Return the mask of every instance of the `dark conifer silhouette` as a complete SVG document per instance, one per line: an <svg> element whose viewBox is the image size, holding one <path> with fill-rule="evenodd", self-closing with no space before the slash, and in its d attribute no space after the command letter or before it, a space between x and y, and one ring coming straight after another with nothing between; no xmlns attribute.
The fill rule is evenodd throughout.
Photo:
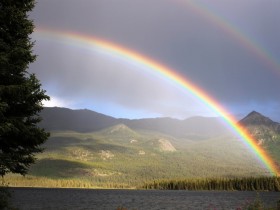
<svg viewBox="0 0 280 210"><path fill-rule="evenodd" d="M28 12L31 11L35 3L33 0L1 0L0 3L0 175L3 176L9 172L22 174L26 174L29 166L35 161L34 154L42 151L40 145L45 142L49 135L45 130L38 127L37 125L40 120L38 114L42 109L42 101L49 99L35 75L27 72L29 64L35 61L36 56L32 52L33 43L29 36L33 32L34 26L32 22L28 17Z"/></svg>

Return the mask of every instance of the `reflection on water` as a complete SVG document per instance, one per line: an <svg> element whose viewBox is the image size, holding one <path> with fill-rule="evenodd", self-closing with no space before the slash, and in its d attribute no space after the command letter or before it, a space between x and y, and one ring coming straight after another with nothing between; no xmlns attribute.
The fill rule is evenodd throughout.
<svg viewBox="0 0 280 210"><path fill-rule="evenodd" d="M60 209L67 210L83 210L87 209L102 210L115 210L119 207L124 207L129 210L134 209L140 210L144 209L147 210L178 209L182 210L187 209L235 209L244 207L248 202L252 202L257 196L257 192L235 192L213 191L180 191L136 190L102 190L80 189L54 189L32 188L10 188L13 192L13 206L20 208L20 210L29 210L52 209L56 210ZM277 202L280 198L280 193L274 192L259 192L259 196L266 206L275 207Z"/></svg>

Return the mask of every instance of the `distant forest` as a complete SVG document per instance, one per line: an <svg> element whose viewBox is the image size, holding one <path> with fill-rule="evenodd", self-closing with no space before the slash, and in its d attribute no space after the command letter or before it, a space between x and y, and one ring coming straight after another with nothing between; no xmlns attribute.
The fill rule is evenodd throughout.
<svg viewBox="0 0 280 210"><path fill-rule="evenodd" d="M249 178L215 178L211 179L207 178L203 179L198 179L176 180L155 180L151 183L144 184L145 189L169 190L224 190L231 191L229 190L238 191L273 191L280 192L280 177L259 177L257 178L251 177Z"/></svg>

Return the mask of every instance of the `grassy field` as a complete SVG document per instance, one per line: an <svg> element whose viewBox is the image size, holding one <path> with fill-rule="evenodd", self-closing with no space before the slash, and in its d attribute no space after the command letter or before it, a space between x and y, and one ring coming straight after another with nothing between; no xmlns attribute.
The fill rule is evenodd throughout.
<svg viewBox="0 0 280 210"><path fill-rule="evenodd" d="M179 139L159 133L146 131L132 130L124 125L118 125L101 131L89 133L82 133L70 131L57 131L51 133L51 137L44 146L46 148L44 152L38 155L36 164L32 166L28 175L24 177L13 175L9 175L4 179L12 186L31 186L54 187L73 187L132 188L143 186L143 183L158 179L176 179L193 178L216 177L239 177L262 176L269 175L267 170L257 162L256 158L246 148L241 141L230 135L217 136L210 139L199 140L189 139Z"/></svg>

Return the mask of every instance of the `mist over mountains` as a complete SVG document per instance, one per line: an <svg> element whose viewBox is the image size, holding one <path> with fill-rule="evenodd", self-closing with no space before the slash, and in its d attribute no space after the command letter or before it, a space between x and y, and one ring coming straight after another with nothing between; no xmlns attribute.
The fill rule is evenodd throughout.
<svg viewBox="0 0 280 210"><path fill-rule="evenodd" d="M171 142L179 139L180 144L185 144L185 142L192 141L215 139L224 138L224 140L233 138L235 134L229 130L223 119L218 117L192 117L184 120L180 120L166 117L162 118L127 119L123 118L116 118L85 109L81 110L74 110L66 108L52 107L45 107L41 113L43 120L39 125L52 133L64 131L69 132L86 133L99 132L103 135L109 130L122 130L120 137L129 136L127 140L129 143L129 138L136 135L129 135L132 133L144 133L149 136L167 136L172 139ZM260 145L269 151L274 151L273 155L277 160L280 159L280 155L278 155L278 151L280 151L280 123L272 121L271 119L255 111L254 110L237 123L247 130L258 143ZM113 131L112 139L116 138L116 133Z"/></svg>
<svg viewBox="0 0 280 210"><path fill-rule="evenodd" d="M49 131L56 130L70 130L80 132L91 132L101 130L119 124L123 124L132 129L141 130L147 130L154 131L177 137L188 137L193 135L209 137L223 134L223 133L227 132L225 125L222 119L217 117L192 117L184 120L180 120L171 118L160 118L132 119L116 118L85 109L81 110L73 110L66 108L51 107L53 108L46 107L41 113L43 120L40 125L42 127Z"/></svg>

